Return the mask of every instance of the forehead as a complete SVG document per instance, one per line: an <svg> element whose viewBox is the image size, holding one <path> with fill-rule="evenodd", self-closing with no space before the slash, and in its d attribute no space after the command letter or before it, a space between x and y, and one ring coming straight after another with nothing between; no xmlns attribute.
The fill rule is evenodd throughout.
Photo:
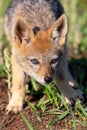
<svg viewBox="0 0 87 130"><path fill-rule="evenodd" d="M38 35L34 35L36 36L34 37L32 47L36 50L42 53L49 53L53 48L53 43L52 43L50 38L47 32L45 31L40 31L36 34Z"/></svg>

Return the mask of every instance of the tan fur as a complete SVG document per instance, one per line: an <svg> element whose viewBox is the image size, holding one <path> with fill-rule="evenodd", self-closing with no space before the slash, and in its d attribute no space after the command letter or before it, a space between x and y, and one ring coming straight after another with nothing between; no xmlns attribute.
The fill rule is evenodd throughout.
<svg viewBox="0 0 87 130"><path fill-rule="evenodd" d="M25 94L25 86L24 88L25 83L23 82L25 82L24 77L25 79L25 76L22 69L16 61L14 57L13 55L11 58L12 63L13 77L13 84L11 90L10 90L12 95L10 101L9 106L8 104L7 109L10 111L14 111L15 114L17 111L21 111L22 110L23 102ZM16 67L16 71L15 69Z"/></svg>
<svg viewBox="0 0 87 130"><path fill-rule="evenodd" d="M25 80L27 75L32 77L41 84L46 85L53 79L56 81L56 84L59 89L65 97L68 103L72 103L78 99L83 99L82 93L80 91L76 90L75 91L72 87L68 87L71 85L71 86L75 85L75 83L73 79L68 70L67 63L67 51L66 38L68 27L66 14L62 14L58 19L55 19L54 15L48 3L46 3L47 1L38 0L38 6L36 3L36 7L39 8L44 7L42 6L46 7L47 11L44 8L40 15L36 8L35 7L35 11L33 10L33 6L31 0L28 0L29 4L24 0L24 3L18 5L14 12L10 23L9 19L9 15L6 15L5 26L6 33L9 40L11 44L12 50L12 57L11 55L12 63L12 73L13 71L12 78L12 86L11 90L12 96L7 107L8 112L12 111L12 112L16 113L22 110L23 106L23 102L25 94ZM39 26L40 28L41 29L34 33L33 27L34 29L35 25ZM11 29L6 25L10 24L9 25L11 24ZM50 81L46 79L50 77ZM39 16L43 15L42 16L42 20L41 17ZM46 11L47 13L47 17L46 15ZM30 8L27 7L30 6ZM33 15L33 20L32 18ZM35 63L32 62L37 62Z"/></svg>

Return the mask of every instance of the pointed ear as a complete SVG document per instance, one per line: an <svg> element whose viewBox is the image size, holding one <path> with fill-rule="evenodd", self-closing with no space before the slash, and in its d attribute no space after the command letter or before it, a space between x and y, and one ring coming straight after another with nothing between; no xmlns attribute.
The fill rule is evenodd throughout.
<svg viewBox="0 0 87 130"><path fill-rule="evenodd" d="M59 17L58 20L47 30L48 32L49 37L50 36L52 41L55 43L61 44L60 45L60 46L64 45L66 37L68 25L67 22L67 18L65 14L64 13L61 17L60 15L60 19Z"/></svg>
<svg viewBox="0 0 87 130"><path fill-rule="evenodd" d="M19 17L17 18L15 23L16 23L14 26L14 38L16 39L21 43L30 43L31 40L34 35L33 31L27 23L22 17Z"/></svg>

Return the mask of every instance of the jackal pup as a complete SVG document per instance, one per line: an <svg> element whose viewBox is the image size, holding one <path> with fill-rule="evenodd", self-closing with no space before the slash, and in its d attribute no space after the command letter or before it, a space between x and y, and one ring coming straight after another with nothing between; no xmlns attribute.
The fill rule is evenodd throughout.
<svg viewBox="0 0 87 130"><path fill-rule="evenodd" d="M74 81L69 72L67 68L67 53L66 38L68 25L67 24L67 18L61 5L58 0L13 0L9 6L6 14L5 21L5 28L6 34L11 44L12 52L11 58L12 64L12 73L13 71L12 80L12 86L11 91L12 95L8 105L7 108L8 112L13 111L11 112L17 113L17 112L22 110L23 105L23 101L25 94L25 81L26 75L33 77L35 80L44 85L50 84L49 83L54 79L59 89L65 97L68 103L72 103L78 99L83 99L82 93L78 90L74 90L70 85L74 86Z"/></svg>

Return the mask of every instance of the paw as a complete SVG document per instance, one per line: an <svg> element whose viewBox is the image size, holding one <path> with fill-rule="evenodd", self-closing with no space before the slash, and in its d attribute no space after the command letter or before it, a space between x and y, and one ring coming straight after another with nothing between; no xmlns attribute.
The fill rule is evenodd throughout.
<svg viewBox="0 0 87 130"><path fill-rule="evenodd" d="M6 107L7 113L13 113L17 114L18 112L22 111L22 107L20 106L16 106L8 104L7 109Z"/></svg>
<svg viewBox="0 0 87 130"><path fill-rule="evenodd" d="M84 102L84 99L83 94L79 89L75 90L73 88L72 94L68 95L68 98L65 97L66 103L70 105L74 105L75 104L77 100L81 100L79 101Z"/></svg>
<svg viewBox="0 0 87 130"><path fill-rule="evenodd" d="M21 103L17 100L12 100L12 98L9 104L8 104L6 109L7 111L7 113L13 113L17 114L18 112L22 111L23 103L21 101Z"/></svg>

